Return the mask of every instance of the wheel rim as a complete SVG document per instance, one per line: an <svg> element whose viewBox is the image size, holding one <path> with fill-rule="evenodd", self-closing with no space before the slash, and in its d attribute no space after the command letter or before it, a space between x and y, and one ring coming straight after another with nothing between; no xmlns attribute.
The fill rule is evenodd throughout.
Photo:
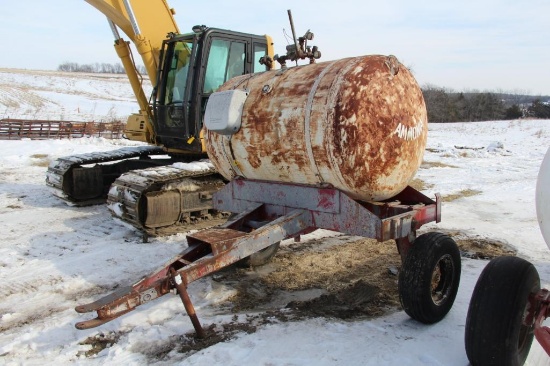
<svg viewBox="0 0 550 366"><path fill-rule="evenodd" d="M454 264L451 255L447 254L440 258L436 264L432 273L431 288L431 298L435 305L441 305L448 299L451 292L454 280Z"/></svg>

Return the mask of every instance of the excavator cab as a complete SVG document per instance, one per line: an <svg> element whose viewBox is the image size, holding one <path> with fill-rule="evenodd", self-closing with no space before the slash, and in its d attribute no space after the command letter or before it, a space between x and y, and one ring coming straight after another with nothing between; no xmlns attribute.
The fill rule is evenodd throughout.
<svg viewBox="0 0 550 366"><path fill-rule="evenodd" d="M84 206L107 201L113 215L150 235L158 235L161 230L165 233L172 229L177 232L181 229L178 225L208 219L217 214L212 207L211 197L225 182L209 165L199 171L186 169L182 164L174 168L174 163L192 162L208 157L201 135L204 113L209 96L228 80L239 75L267 70L258 62L263 55L273 60L273 44L270 37L236 32L202 26L193 27L193 33L181 34L174 18L175 10L170 8L166 0L85 0L106 16L114 37L114 48L121 61L139 106L139 112L130 115L124 132L128 139L147 143L152 146L129 146L114 151L72 155L57 159L49 166L46 181L56 195L72 205ZM154 88L150 100L145 94L143 87L144 80L137 68L129 42L121 37L119 30L125 34L138 51L150 81Z"/></svg>
<svg viewBox="0 0 550 366"><path fill-rule="evenodd" d="M158 83L153 92L154 127L158 143L170 150L183 150L199 153L203 152L200 136L207 100L223 83L236 76L268 70L266 66L259 63L261 57L268 55L268 49L272 46L269 37L242 33L214 28L194 27L194 33L178 35L170 34L168 39L164 41L160 56L160 65L157 79Z"/></svg>

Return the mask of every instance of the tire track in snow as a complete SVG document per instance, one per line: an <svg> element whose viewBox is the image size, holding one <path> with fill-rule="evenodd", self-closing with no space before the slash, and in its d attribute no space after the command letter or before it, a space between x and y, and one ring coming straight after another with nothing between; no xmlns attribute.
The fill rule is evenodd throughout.
<svg viewBox="0 0 550 366"><path fill-rule="evenodd" d="M2 279L0 280L3 284L0 290L0 297L6 298L15 294L26 295L36 292L43 286L55 286L65 281L61 277L55 276L48 276L45 278L35 278L33 274L33 278L23 279L19 278L14 282L8 279ZM31 275L27 276L31 278Z"/></svg>

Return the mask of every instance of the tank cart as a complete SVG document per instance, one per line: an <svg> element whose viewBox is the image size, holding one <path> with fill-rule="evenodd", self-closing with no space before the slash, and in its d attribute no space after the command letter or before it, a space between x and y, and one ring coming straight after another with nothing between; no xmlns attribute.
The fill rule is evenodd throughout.
<svg viewBox="0 0 550 366"><path fill-rule="evenodd" d="M417 230L426 223L440 220L441 202L437 194L435 201L410 187L391 199L379 202L365 202L354 200L338 189L243 179L234 179L213 197L216 209L235 213L224 225L187 235L188 248L156 271L130 286L123 288L95 302L76 307L78 313L97 312L97 318L75 324L79 330L98 326L133 310L139 306L175 290L179 294L199 336L205 336L187 292L188 285L194 281L239 261L246 260L251 266L263 264L275 254L281 240L292 238L298 241L300 236L319 228L376 239L380 241L394 240L403 263L399 276L399 296L403 307L409 316L423 323L435 323L442 319L452 307L458 289L461 270L460 253L454 241L447 235L431 232L416 237Z"/></svg>
<svg viewBox="0 0 550 366"><path fill-rule="evenodd" d="M309 31L297 41L293 29L294 45L287 46L287 56L275 57L282 69L237 77L228 81L209 97L205 113L205 143L209 157L216 169L229 183L213 195L213 205L216 210L234 214L224 225L187 235L188 248L152 274L93 303L76 307L78 313L97 312L97 318L75 324L81 329L97 326L133 310L140 305L177 290L199 336L205 335L186 289L194 281L232 264L243 260L252 266L264 263L274 255L282 240L300 237L319 228L385 241L394 240L402 260L398 288L401 305L411 317L423 323L436 323L452 308L458 289L461 271L460 253L455 242L448 235L432 232L417 236L417 232L425 223L441 221L441 202L438 196L433 200L408 186L422 161L427 138L427 113L421 89L408 69L393 56L374 55L347 58L323 63L315 63L320 54L317 48L306 45L314 36ZM308 58L310 65L287 68L286 61Z"/></svg>

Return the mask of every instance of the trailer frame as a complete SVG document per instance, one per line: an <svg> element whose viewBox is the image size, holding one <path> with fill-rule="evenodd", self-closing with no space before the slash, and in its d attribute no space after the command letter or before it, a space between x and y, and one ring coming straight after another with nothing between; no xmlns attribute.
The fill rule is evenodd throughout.
<svg viewBox="0 0 550 366"><path fill-rule="evenodd" d="M298 242L301 235L309 233L317 229L327 229L351 235L373 238L380 242L394 239L403 263L416 238L416 231L425 223L441 221L441 200L438 193L433 200L409 186L393 198L379 202L357 201L342 191L330 186L313 186L235 178L214 195L213 204L217 210L233 213L226 223L218 227L203 230L187 235L188 247L157 270L133 284L89 304L77 306L75 310L80 313L97 312L97 318L77 323L75 328L86 329L101 325L133 310L137 307L160 297L174 290L178 292L199 337L205 336L186 289L190 283L252 255L264 251L285 239L293 238Z"/></svg>

